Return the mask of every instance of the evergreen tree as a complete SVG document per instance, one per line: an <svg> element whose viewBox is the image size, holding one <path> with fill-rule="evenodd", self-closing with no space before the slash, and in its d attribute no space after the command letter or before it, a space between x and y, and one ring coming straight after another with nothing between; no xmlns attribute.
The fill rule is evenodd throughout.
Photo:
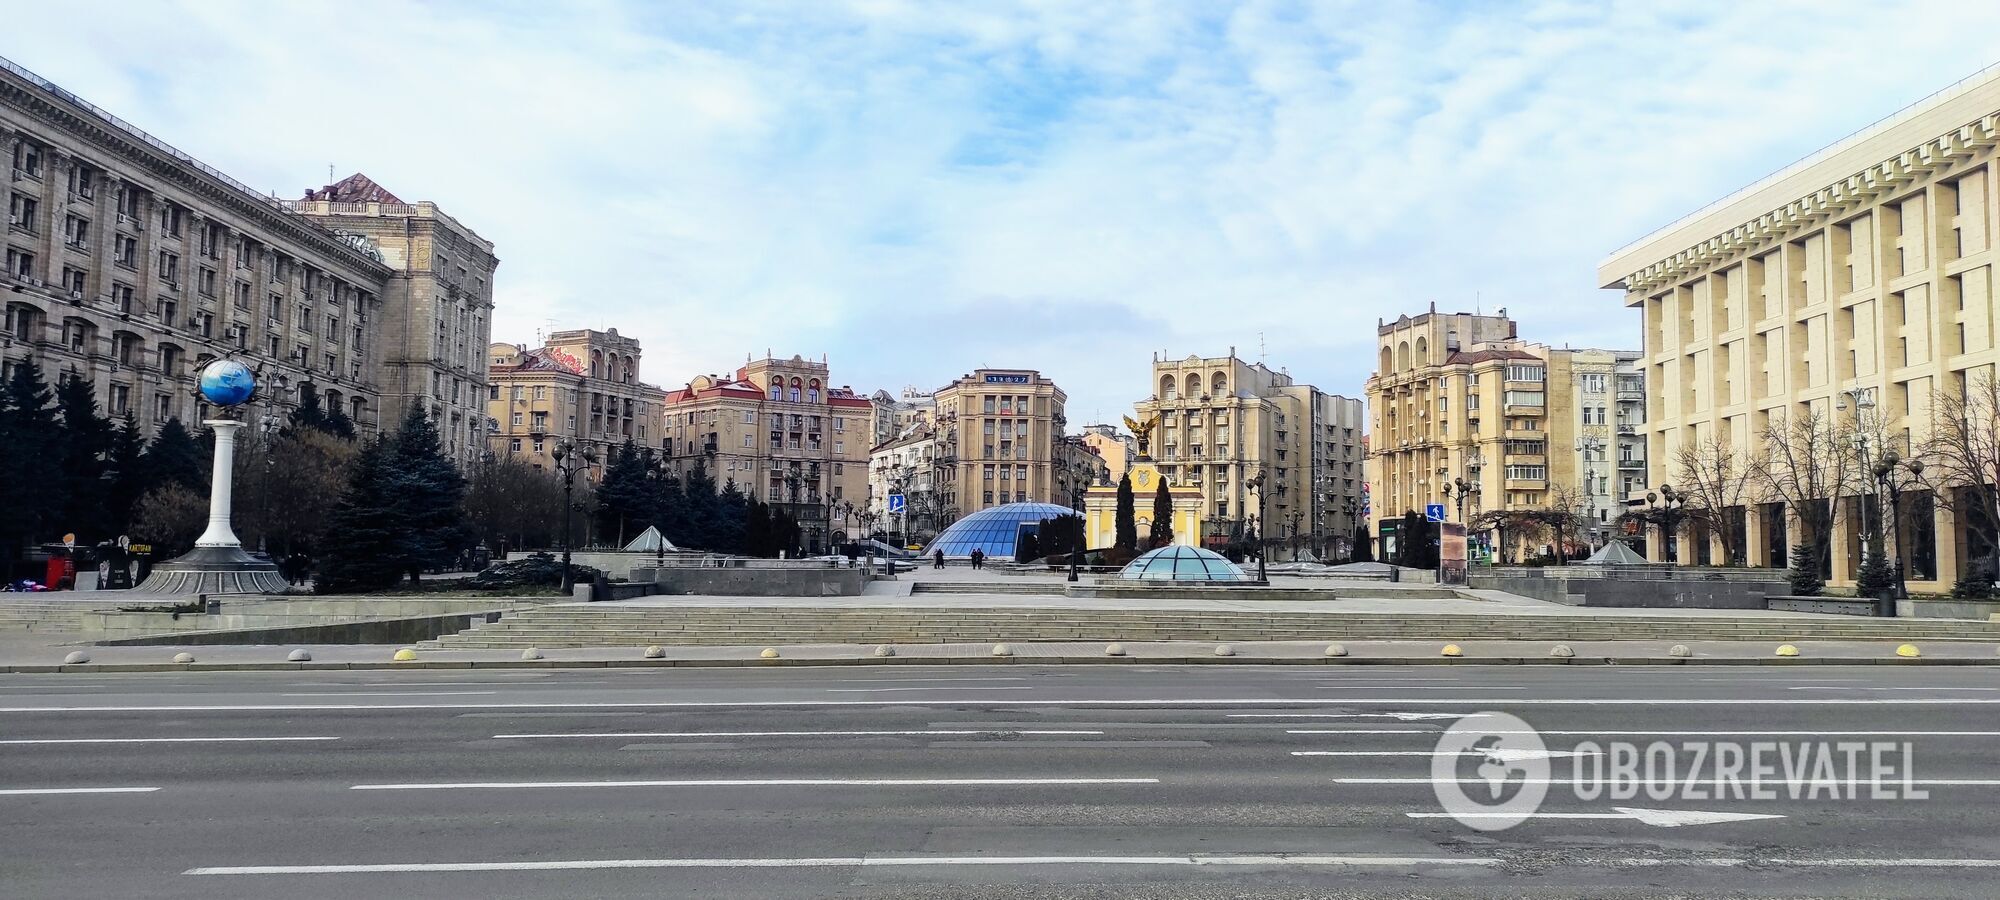
<svg viewBox="0 0 2000 900"><path fill-rule="evenodd" d="M170 418L161 428L147 448L142 466L149 489L167 482L177 483L198 493L207 493L212 459L203 451L202 444L186 430L178 418Z"/></svg>
<svg viewBox="0 0 2000 900"><path fill-rule="evenodd" d="M56 391L56 405L63 421L59 461L64 501L56 524L60 529L77 535L79 544L92 544L111 536L107 513L108 461L113 435L111 423L101 415L91 383L84 378L72 376L62 379Z"/></svg>
<svg viewBox="0 0 2000 900"><path fill-rule="evenodd" d="M330 434L348 441L356 440L357 430L351 418L339 406L334 406L327 411L322 429Z"/></svg>
<svg viewBox="0 0 2000 900"><path fill-rule="evenodd" d="M688 505L682 477L672 472L666 472L655 479L652 498L654 505L653 519L670 541L678 546L714 549L701 540L702 536L695 533L690 524ZM747 514L747 510L740 510L736 526L739 532L743 525L742 515Z"/></svg>
<svg viewBox="0 0 2000 900"><path fill-rule="evenodd" d="M744 540L742 552L752 557L768 557L775 556L775 542L772 531L773 524L769 505L763 501L752 499L747 502L747 508Z"/></svg>
<svg viewBox="0 0 2000 900"><path fill-rule="evenodd" d="M727 480L718 496L717 526L708 545L704 549L727 553L744 553L750 502L732 478Z"/></svg>
<svg viewBox="0 0 2000 900"><path fill-rule="evenodd" d="M1135 500L1129 473L1121 475L1117 490L1115 520L1115 546L1129 553L1136 553L1138 541L1136 527Z"/></svg>
<svg viewBox="0 0 2000 900"><path fill-rule="evenodd" d="M801 529L793 513L781 508L773 511L771 531L775 550L788 558L798 557Z"/></svg>
<svg viewBox="0 0 2000 900"><path fill-rule="evenodd" d="M0 490L0 548L10 568L22 547L59 535L59 519L66 500L61 462L64 430L52 401L52 395L35 364L30 359L17 362L0 398L0 472L4 472L5 488Z"/></svg>
<svg viewBox="0 0 2000 900"><path fill-rule="evenodd" d="M1149 546L1153 548L1165 547L1173 543L1174 534L1172 526L1173 506L1167 482L1163 479L1158 482L1153 504L1153 515L1149 538Z"/></svg>
<svg viewBox="0 0 2000 900"><path fill-rule="evenodd" d="M1788 577L1793 594L1800 596L1818 596L1824 590L1824 581L1820 574L1820 555L1817 549L1809 543L1794 546L1791 553L1791 564Z"/></svg>
<svg viewBox="0 0 2000 900"><path fill-rule="evenodd" d="M1407 568L1422 568L1420 544L1420 534L1426 527L1422 517L1414 511L1407 510L1400 522L1397 533L1398 545L1395 564Z"/></svg>
<svg viewBox="0 0 2000 900"><path fill-rule="evenodd" d="M323 593L382 590L394 586L404 573L407 554L407 534L394 493L397 488L391 469L391 449L384 438L368 442L351 464L345 489L331 516L321 555L317 560L316 591Z"/></svg>
<svg viewBox="0 0 2000 900"><path fill-rule="evenodd" d="M464 478L454 463L443 455L435 423L420 405L413 405L387 448L387 469L395 490L392 497L405 548L400 560L403 570L416 580L424 568L442 568L452 564L458 553L470 545L471 535L463 511Z"/></svg>
<svg viewBox="0 0 2000 900"><path fill-rule="evenodd" d="M1357 524L1354 529L1350 562L1368 562L1373 561L1373 543L1364 525Z"/></svg>
<svg viewBox="0 0 2000 900"><path fill-rule="evenodd" d="M144 453L145 443L134 418L126 415L112 435L108 461L109 482L106 498L106 515L113 537L130 533L134 506L149 486L145 483Z"/></svg>
<svg viewBox="0 0 2000 900"><path fill-rule="evenodd" d="M309 428L328 431L328 420L320 400L319 392L311 384L302 384L299 390L300 400L299 405L289 416L289 425L292 430Z"/></svg>
<svg viewBox="0 0 2000 900"><path fill-rule="evenodd" d="M615 536L621 547L654 523L658 505L656 501L656 484L650 455L643 452L628 438L606 461L603 478L597 487L597 531L600 535Z"/></svg>
<svg viewBox="0 0 2000 900"><path fill-rule="evenodd" d="M686 539L694 546L707 546L713 543L715 534L721 529L720 521L722 514L718 489L713 477L707 472L705 459L697 458L680 486L683 499Z"/></svg>

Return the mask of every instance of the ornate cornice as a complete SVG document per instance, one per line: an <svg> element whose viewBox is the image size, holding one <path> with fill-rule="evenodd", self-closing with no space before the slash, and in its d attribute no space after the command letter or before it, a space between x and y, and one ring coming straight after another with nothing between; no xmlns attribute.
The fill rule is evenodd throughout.
<svg viewBox="0 0 2000 900"><path fill-rule="evenodd" d="M1992 113L1798 198L1623 277L1626 291L1643 294L1767 247L1792 234L1857 211L1885 195L1896 193L1917 181L1948 168L2000 142L2000 112Z"/></svg>
<svg viewBox="0 0 2000 900"><path fill-rule="evenodd" d="M394 271L384 263L374 260L314 223L280 209L273 200L204 172L135 138L129 130L65 103L53 102L64 97L18 83L11 74L0 74L0 103L22 111L37 120L134 165L159 179L252 221L272 233L336 259L359 271L384 279Z"/></svg>

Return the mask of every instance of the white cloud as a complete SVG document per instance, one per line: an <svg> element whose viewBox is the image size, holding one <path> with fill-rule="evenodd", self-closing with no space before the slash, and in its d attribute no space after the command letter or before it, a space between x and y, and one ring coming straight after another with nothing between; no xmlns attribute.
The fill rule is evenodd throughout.
<svg viewBox="0 0 2000 900"><path fill-rule="evenodd" d="M707 5L630 3L160 2L99 1L11 8L0 52L248 182L292 195L327 172L365 171L408 199L431 199L500 245L498 339L529 340L538 327L614 326L647 342L646 378L666 384L737 365L745 353L830 354L838 379L862 388L936 385L980 364L1041 367L1071 393L1073 422L1118 415L1145 393L1150 352L1258 355L1334 392L1358 393L1375 320L1425 307L1507 306L1533 340L1634 347L1638 322L1593 284L1595 263L1611 249L1990 62L1983 41L2000 9L1927 3L1909 15L1951 28L1883 28L1904 14L1873 3L1178 4L964 3L887 0Z"/></svg>

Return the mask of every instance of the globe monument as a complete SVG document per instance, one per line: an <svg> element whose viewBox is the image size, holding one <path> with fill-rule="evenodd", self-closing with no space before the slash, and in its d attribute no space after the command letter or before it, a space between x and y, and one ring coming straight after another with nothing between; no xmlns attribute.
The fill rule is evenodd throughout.
<svg viewBox="0 0 2000 900"><path fill-rule="evenodd" d="M224 358L209 362L199 374L198 394L218 410L214 417L202 423L215 434L208 524L191 552L156 566L138 591L165 594L231 593L259 593L283 591L288 583L272 562L245 553L231 525L233 459L238 433L244 425L238 410L257 396L256 375L240 361Z"/></svg>

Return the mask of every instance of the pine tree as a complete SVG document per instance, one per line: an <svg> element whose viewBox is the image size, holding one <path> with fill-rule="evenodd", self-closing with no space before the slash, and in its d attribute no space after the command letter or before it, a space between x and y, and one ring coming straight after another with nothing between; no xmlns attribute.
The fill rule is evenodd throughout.
<svg viewBox="0 0 2000 900"><path fill-rule="evenodd" d="M392 496L406 551L401 558L402 568L416 581L423 569L450 566L459 552L471 544L471 535L463 513L464 478L454 463L443 455L436 425L421 406L413 405L387 448L387 468L396 492Z"/></svg>
<svg viewBox="0 0 2000 900"><path fill-rule="evenodd" d="M334 509L317 567L315 586L319 593L378 591L394 586L404 573L407 554L407 533L395 497L396 481L391 472L391 450L385 438L367 442L350 467L345 490Z"/></svg>
<svg viewBox="0 0 2000 900"><path fill-rule="evenodd" d="M599 534L617 537L620 546L644 531L647 526L654 524L658 506L650 456L643 454L629 437L607 460L601 482L597 486L597 530Z"/></svg>
<svg viewBox="0 0 2000 900"><path fill-rule="evenodd" d="M716 533L723 528L720 523L722 514L718 489L713 477L707 472L705 460L697 458L680 485L683 501L685 536L692 546L708 546L714 543Z"/></svg>
<svg viewBox="0 0 2000 900"><path fill-rule="evenodd" d="M1419 534L1426 528L1422 517L1414 511L1407 510L1400 521L1397 534L1398 542L1396 565L1408 568L1423 568Z"/></svg>
<svg viewBox="0 0 2000 900"><path fill-rule="evenodd" d="M1365 526L1357 524L1354 530L1350 555L1350 562L1373 562L1373 542L1371 541Z"/></svg>
<svg viewBox="0 0 2000 900"><path fill-rule="evenodd" d="M145 481L144 454L145 443L134 418L126 415L112 435L108 461L109 482L106 499L106 517L114 536L130 534L134 505L148 487Z"/></svg>
<svg viewBox="0 0 2000 900"><path fill-rule="evenodd" d="M744 544L742 552L752 557L768 557L775 556L775 542L772 531L773 525L769 505L763 501L751 499L747 504Z"/></svg>
<svg viewBox="0 0 2000 900"><path fill-rule="evenodd" d="M703 548L717 552L732 553L744 553L750 502L732 478L727 480L718 496L717 513L717 525L710 545Z"/></svg>
<svg viewBox="0 0 2000 900"><path fill-rule="evenodd" d="M149 488L167 482L177 483L198 493L207 493L212 460L204 452L201 443L187 431L178 418L170 418L161 428L147 448L142 468Z"/></svg>
<svg viewBox="0 0 2000 900"><path fill-rule="evenodd" d="M1174 535L1172 526L1173 506L1167 482L1163 479L1158 482L1153 504L1153 515L1148 544L1153 548L1165 547L1173 543Z"/></svg>
<svg viewBox="0 0 2000 900"><path fill-rule="evenodd" d="M1136 553L1138 540L1137 536L1134 493L1129 473L1121 476L1117 491L1115 518L1115 546L1129 554Z"/></svg>
<svg viewBox="0 0 2000 900"><path fill-rule="evenodd" d="M290 429L294 430L308 428L328 431L328 420L320 400L319 392L309 384L303 384L299 390L300 400L299 405L288 417Z"/></svg>
<svg viewBox="0 0 2000 900"><path fill-rule="evenodd" d="M84 378L71 376L63 378L56 391L56 405L63 421L59 461L64 501L57 524L63 531L76 534L80 544L92 544L111 536L107 513L108 461L113 432L110 422L101 415L91 383Z"/></svg>
<svg viewBox="0 0 2000 900"><path fill-rule="evenodd" d="M1788 577L1793 594L1799 596L1819 596L1824 588L1824 581L1820 574L1820 562L1818 550L1810 544L1801 544L1793 547L1791 555L1791 564Z"/></svg>
<svg viewBox="0 0 2000 900"><path fill-rule="evenodd" d="M342 439L350 441L355 440L357 436L357 430L351 418L337 405L328 410L322 430Z"/></svg>
<svg viewBox="0 0 2000 900"><path fill-rule="evenodd" d="M52 401L52 395L33 361L23 360L15 364L0 401L0 472L4 472L5 487L0 489L0 549L10 566L22 547L55 536L66 497L62 465L64 429Z"/></svg>

